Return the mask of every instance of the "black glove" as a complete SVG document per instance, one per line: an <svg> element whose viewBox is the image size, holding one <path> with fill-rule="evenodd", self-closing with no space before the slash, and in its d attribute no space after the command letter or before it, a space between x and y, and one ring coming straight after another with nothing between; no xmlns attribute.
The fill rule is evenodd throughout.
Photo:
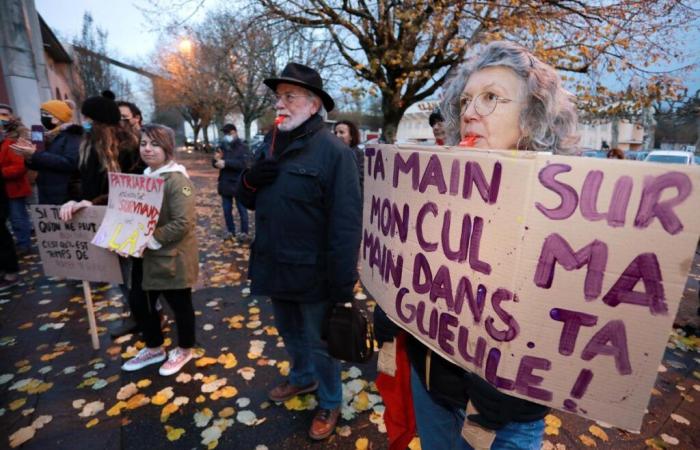
<svg viewBox="0 0 700 450"><path fill-rule="evenodd" d="M275 160L267 159L263 159L255 163L244 175L243 174L246 187L257 189L272 184L278 175L279 171L278 162Z"/></svg>

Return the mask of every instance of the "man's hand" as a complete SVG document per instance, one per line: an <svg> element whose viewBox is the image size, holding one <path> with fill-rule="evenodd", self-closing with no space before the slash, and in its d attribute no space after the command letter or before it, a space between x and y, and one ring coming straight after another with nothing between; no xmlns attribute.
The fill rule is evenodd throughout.
<svg viewBox="0 0 700 450"><path fill-rule="evenodd" d="M225 161L222 159L216 159L214 166L219 169L223 169L225 166Z"/></svg>
<svg viewBox="0 0 700 450"><path fill-rule="evenodd" d="M278 175L279 171L278 162L270 159L264 159L255 163L244 175L244 181L247 186L251 188L256 189L272 184Z"/></svg>

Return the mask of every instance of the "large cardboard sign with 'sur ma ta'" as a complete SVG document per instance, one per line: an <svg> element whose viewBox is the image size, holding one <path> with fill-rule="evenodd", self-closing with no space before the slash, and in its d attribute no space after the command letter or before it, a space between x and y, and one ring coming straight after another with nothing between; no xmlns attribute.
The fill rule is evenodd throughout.
<svg viewBox="0 0 700 450"><path fill-rule="evenodd" d="M478 151L455 148L376 146L365 150L365 184L361 257L363 282L390 318L447 360L481 376L504 393L634 430L640 427L700 234L700 167L534 154L530 152Z"/></svg>

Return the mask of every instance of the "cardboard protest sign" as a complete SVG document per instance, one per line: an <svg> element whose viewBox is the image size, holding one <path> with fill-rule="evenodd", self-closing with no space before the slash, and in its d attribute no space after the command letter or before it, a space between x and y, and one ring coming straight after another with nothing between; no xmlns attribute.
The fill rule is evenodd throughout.
<svg viewBox="0 0 700 450"><path fill-rule="evenodd" d="M95 206L86 208L76 213L70 222L62 222L59 217L60 206L54 205L31 205L30 211L36 235L41 260L45 275L63 278L102 282L108 282L118 284L122 283L122 276L117 255L106 250L90 244L104 216L106 208L102 206Z"/></svg>
<svg viewBox="0 0 700 450"><path fill-rule="evenodd" d="M443 357L485 379L504 393L633 430L639 430L700 234L700 167L559 156L509 151L480 151L387 145L367 148L361 257L363 282L390 318Z"/></svg>
<svg viewBox="0 0 700 450"><path fill-rule="evenodd" d="M139 257L141 256L148 240L155 230L162 205L164 178L109 172L109 197L106 215L93 241L95 245L121 253Z"/></svg>

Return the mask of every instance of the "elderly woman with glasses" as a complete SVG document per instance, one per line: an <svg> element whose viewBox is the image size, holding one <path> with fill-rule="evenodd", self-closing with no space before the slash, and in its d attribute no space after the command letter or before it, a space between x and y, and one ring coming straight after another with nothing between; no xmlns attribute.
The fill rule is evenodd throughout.
<svg viewBox="0 0 700 450"><path fill-rule="evenodd" d="M447 144L458 144L478 149L512 149L537 151L568 152L577 140L575 136L577 117L572 97L562 88L560 78L553 68L540 61L522 47L506 42L494 42L485 47L482 52L459 69L446 88L442 106L445 122ZM543 417L550 411L547 407L504 394L475 374L458 367L435 354L416 339L410 338L406 344L411 366L411 384L417 428L423 449L432 450L485 448L498 449L540 449L544 427Z"/></svg>

